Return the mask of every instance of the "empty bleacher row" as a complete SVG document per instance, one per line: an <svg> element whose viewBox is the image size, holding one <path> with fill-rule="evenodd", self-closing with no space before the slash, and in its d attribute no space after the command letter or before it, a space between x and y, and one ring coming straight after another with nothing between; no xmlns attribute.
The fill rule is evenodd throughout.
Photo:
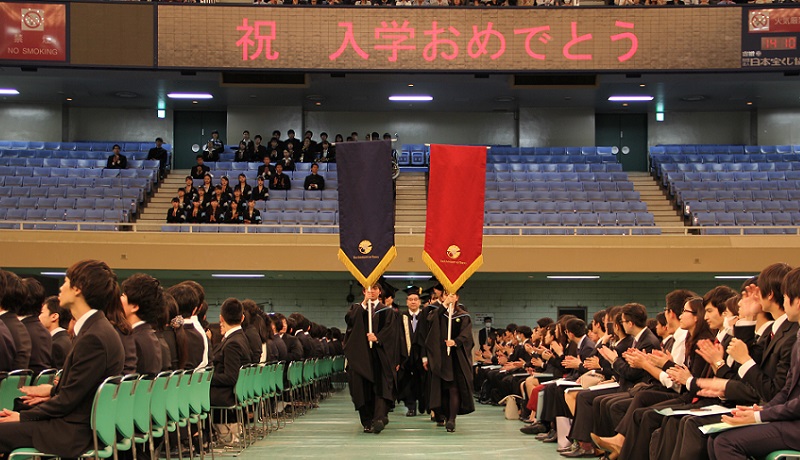
<svg viewBox="0 0 800 460"><path fill-rule="evenodd" d="M18 141L0 140L0 151L6 150L11 151L53 151L68 152L72 151L93 152L111 152L113 146L116 144L120 145L122 152L125 153L148 152L155 144L151 141L147 142L101 141L77 142L55 142L33 141ZM168 151L172 151L171 144L163 144L162 147ZM20 157L33 154L21 153ZM75 158L86 158L83 156Z"/></svg>
<svg viewBox="0 0 800 460"><path fill-rule="evenodd" d="M651 169L658 177L693 226L716 228L703 228L703 234L797 234L797 228L763 228L768 227L792 227L800 224L800 146L685 146L651 147ZM740 229L723 227L758 227ZM717 153L708 153L709 149Z"/></svg>

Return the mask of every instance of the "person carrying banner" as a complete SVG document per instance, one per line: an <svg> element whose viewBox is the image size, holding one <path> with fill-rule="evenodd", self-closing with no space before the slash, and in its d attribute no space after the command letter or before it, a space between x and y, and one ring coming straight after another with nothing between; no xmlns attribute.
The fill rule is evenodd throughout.
<svg viewBox="0 0 800 460"><path fill-rule="evenodd" d="M471 358L473 345L472 328L470 315L458 303L458 293L447 293L444 298L443 307L432 312L428 319L430 326L425 343L425 354L422 359L426 369L430 369L431 380L429 405L436 415L437 426L445 425L447 432L454 432L456 416L470 413L474 411Z"/></svg>
<svg viewBox="0 0 800 460"><path fill-rule="evenodd" d="M381 291L378 284L363 288L364 299L361 303L353 304L345 317L347 327L344 346L344 353L348 361L347 376L352 401L359 415L365 433L380 433L388 422L388 410L394 399L394 392L396 381L396 367L399 360L398 347L399 343L397 314L390 308L380 303L378 297Z"/></svg>

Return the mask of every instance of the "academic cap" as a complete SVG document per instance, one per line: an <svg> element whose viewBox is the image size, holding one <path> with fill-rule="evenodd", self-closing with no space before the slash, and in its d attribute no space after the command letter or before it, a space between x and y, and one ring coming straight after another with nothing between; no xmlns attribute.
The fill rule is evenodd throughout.
<svg viewBox="0 0 800 460"><path fill-rule="evenodd" d="M378 280L378 284L380 284L381 289L383 292L384 296L389 297L394 297L397 290L398 289L388 283L388 282L383 276Z"/></svg>
<svg viewBox="0 0 800 460"><path fill-rule="evenodd" d="M422 295L422 291L421 287L415 286L410 286L405 289L402 290L408 295L416 295L421 297Z"/></svg>

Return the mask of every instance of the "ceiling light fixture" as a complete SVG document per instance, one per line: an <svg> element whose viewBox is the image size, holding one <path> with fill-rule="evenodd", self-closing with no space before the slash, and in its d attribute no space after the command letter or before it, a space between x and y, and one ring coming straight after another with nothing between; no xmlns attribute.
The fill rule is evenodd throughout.
<svg viewBox="0 0 800 460"><path fill-rule="evenodd" d="M430 275L409 275L393 274L391 275L384 275L385 280L386 279L411 280L428 280L430 277Z"/></svg>
<svg viewBox="0 0 800 460"><path fill-rule="evenodd" d="M212 274L211 276L212 278L237 279L248 279L263 278L266 276L263 274L252 274L222 273L217 274Z"/></svg>
<svg viewBox="0 0 800 460"><path fill-rule="evenodd" d="M630 95L622 95L618 96L610 96L607 101L618 102L643 102L652 101L655 97L647 95L642 96Z"/></svg>
<svg viewBox="0 0 800 460"><path fill-rule="evenodd" d="M213 95L206 93L186 93L174 92L172 93L168 93L167 96L172 99L194 99L192 100L201 99L213 99Z"/></svg>
<svg viewBox="0 0 800 460"><path fill-rule="evenodd" d="M593 280L598 279L601 277L598 275L548 275L546 279L559 280Z"/></svg>
<svg viewBox="0 0 800 460"><path fill-rule="evenodd" d="M0 95L18 95L20 94L18 90L11 88L0 88Z"/></svg>
<svg viewBox="0 0 800 460"><path fill-rule="evenodd" d="M433 97L428 95L394 95L387 98L391 101L396 102L428 102L433 100Z"/></svg>
<svg viewBox="0 0 800 460"><path fill-rule="evenodd" d="M39 273L43 276L49 276L62 277L66 275L66 272L47 271L43 271Z"/></svg>
<svg viewBox="0 0 800 460"><path fill-rule="evenodd" d="M720 280L746 280L751 278L755 276L756 275L715 275L714 278Z"/></svg>

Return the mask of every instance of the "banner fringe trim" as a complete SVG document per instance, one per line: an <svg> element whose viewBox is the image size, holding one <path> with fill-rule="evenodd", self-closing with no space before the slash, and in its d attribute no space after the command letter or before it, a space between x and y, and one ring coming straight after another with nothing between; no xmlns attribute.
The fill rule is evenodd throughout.
<svg viewBox="0 0 800 460"><path fill-rule="evenodd" d="M454 293L483 265L483 254L479 255L461 275L459 278L451 282L431 256L424 250L422 254L423 261L432 273L439 281L445 289L445 292L450 293Z"/></svg>
<svg viewBox="0 0 800 460"><path fill-rule="evenodd" d="M338 250L338 258L345 266L348 270L364 288L375 285L380 278L397 255L396 247L393 245L388 250L380 262L370 274L365 277L357 267L352 262L341 248Z"/></svg>

